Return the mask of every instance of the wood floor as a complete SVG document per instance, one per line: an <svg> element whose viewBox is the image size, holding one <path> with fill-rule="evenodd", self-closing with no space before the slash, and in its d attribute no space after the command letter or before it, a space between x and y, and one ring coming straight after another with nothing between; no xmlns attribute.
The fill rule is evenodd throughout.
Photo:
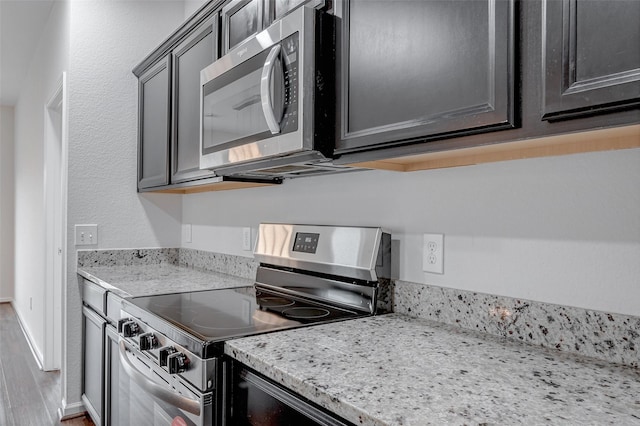
<svg viewBox="0 0 640 426"><path fill-rule="evenodd" d="M0 303L0 426L45 426L49 425L64 426L86 426L94 424L86 417L81 417L62 422L58 421L57 412L61 400L60 381L60 372L42 372L38 367L19 324L13 307L8 303Z"/></svg>

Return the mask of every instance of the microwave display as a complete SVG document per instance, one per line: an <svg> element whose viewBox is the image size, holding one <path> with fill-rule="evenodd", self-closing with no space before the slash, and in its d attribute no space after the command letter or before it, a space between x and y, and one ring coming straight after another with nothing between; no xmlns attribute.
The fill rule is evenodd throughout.
<svg viewBox="0 0 640 426"><path fill-rule="evenodd" d="M203 86L202 151L205 154L223 149L228 149L270 138L274 131L268 127L264 112L262 85L265 63L275 44L209 82ZM270 104L274 117L279 124L278 134L294 133L298 128L298 104L299 94L298 67L299 33L296 32L279 43L280 49L273 65L268 88L271 100ZM251 157L251 152L238 154Z"/></svg>

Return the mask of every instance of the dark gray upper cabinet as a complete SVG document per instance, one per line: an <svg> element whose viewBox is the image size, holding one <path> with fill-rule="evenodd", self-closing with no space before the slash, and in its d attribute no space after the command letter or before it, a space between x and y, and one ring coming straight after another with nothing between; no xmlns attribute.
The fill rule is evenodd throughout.
<svg viewBox="0 0 640 426"><path fill-rule="evenodd" d="M640 0L599 1L587 0L549 0L544 3L543 15L544 59L543 63L545 79L543 118L550 120L586 115L618 109L640 104Z"/></svg>
<svg viewBox="0 0 640 426"><path fill-rule="evenodd" d="M350 0L335 11L342 14L341 100L336 154L388 146L399 143L483 132L492 129L514 127L514 4L509 0L421 1L382 1Z"/></svg>
<svg viewBox="0 0 640 426"><path fill-rule="evenodd" d="M281 18L285 15L297 8L305 4L311 7L317 7L325 4L320 0L266 0L265 7L268 13L265 16L267 17L268 23L270 23Z"/></svg>
<svg viewBox="0 0 640 426"><path fill-rule="evenodd" d="M258 33L263 29L265 21L265 15L264 0L233 0L222 8L222 36L223 54L225 54L230 50L248 38Z"/></svg>
<svg viewBox="0 0 640 426"><path fill-rule="evenodd" d="M200 120L200 71L218 58L219 24L221 1L206 3L133 70L139 80L139 116L138 191L161 190L175 184L184 185L188 182L207 183L203 178L215 177L214 172L199 169Z"/></svg>
<svg viewBox="0 0 640 426"><path fill-rule="evenodd" d="M142 74L139 78L139 97L138 168L138 188L141 189L161 186L169 184L169 161L170 119L171 66L171 58L168 56Z"/></svg>
<svg viewBox="0 0 640 426"><path fill-rule="evenodd" d="M214 61L217 57L217 13L173 50L173 94L171 156L171 183L177 183L214 175L211 171L199 169L200 135L200 71Z"/></svg>

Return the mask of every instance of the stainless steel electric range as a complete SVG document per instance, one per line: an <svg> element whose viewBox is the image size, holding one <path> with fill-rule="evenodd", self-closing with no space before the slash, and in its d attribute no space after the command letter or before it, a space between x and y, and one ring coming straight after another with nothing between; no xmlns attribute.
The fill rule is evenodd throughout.
<svg viewBox="0 0 640 426"><path fill-rule="evenodd" d="M254 255L259 265L254 286L128 298L124 300L119 324L120 376L119 418L114 423L121 425L223 425L240 423L230 408L238 404L231 399L231 361L224 356L224 342L233 338L372 315L376 313L382 282L390 277L391 237L379 228L318 226L281 224L260 224ZM317 420L316 424L339 424L310 409L307 414ZM268 424L253 423L245 418L242 424Z"/></svg>

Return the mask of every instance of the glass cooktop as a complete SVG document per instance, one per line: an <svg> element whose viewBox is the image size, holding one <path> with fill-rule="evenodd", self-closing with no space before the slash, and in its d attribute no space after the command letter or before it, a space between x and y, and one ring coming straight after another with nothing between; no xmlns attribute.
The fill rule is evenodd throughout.
<svg viewBox="0 0 640 426"><path fill-rule="evenodd" d="M363 316L363 314L274 293L252 287L244 287L138 297L127 299L128 302L160 318L193 337L204 342L215 342L237 337L313 324Z"/></svg>

